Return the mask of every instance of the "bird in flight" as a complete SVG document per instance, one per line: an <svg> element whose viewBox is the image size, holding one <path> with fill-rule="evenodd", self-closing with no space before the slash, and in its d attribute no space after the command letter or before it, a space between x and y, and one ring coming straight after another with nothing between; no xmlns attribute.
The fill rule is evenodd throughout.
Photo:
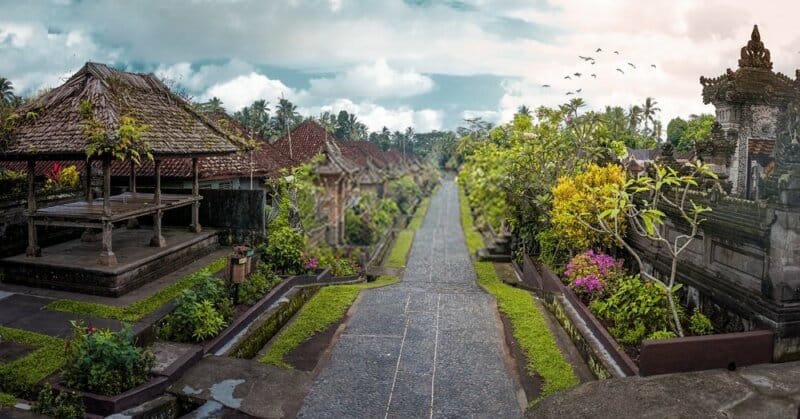
<svg viewBox="0 0 800 419"><path fill-rule="evenodd" d="M592 73L591 76L591 77L596 78L597 77L596 74Z"/></svg>
<svg viewBox="0 0 800 419"><path fill-rule="evenodd" d="M545 84L540 87L544 88L548 88L551 86L547 84Z"/></svg>
<svg viewBox="0 0 800 419"><path fill-rule="evenodd" d="M582 91L582 87L581 89L577 89L576 92L576 93L580 93Z"/></svg>
<svg viewBox="0 0 800 419"><path fill-rule="evenodd" d="M592 58L590 57L583 56L579 55L578 57L583 60L586 61L592 60Z"/></svg>
<svg viewBox="0 0 800 419"><path fill-rule="evenodd" d="M597 48L596 51L597 52L602 52L602 49L601 48Z"/></svg>
<svg viewBox="0 0 800 419"><path fill-rule="evenodd" d="M636 69L636 66L633 64L629 62L627 64L631 67L635 69Z"/></svg>
<svg viewBox="0 0 800 419"><path fill-rule="evenodd" d="M655 64L651 64L652 69L653 68L656 68L656 65Z"/></svg>
<svg viewBox="0 0 800 419"><path fill-rule="evenodd" d="M577 72L573 74L575 75L573 76L580 77L581 77L582 73Z"/></svg>
<svg viewBox="0 0 800 419"><path fill-rule="evenodd" d="M613 51L613 53L619 55L619 52L617 51Z"/></svg>
<svg viewBox="0 0 800 419"><path fill-rule="evenodd" d="M616 71L621 72L619 73L625 74L625 72L619 68L617 68Z"/></svg>
<svg viewBox="0 0 800 419"><path fill-rule="evenodd" d="M563 78L565 79L570 79L572 78L568 75Z"/></svg>
<svg viewBox="0 0 800 419"><path fill-rule="evenodd" d="M567 92L566 95L571 95L575 94L571 91L569 92Z"/></svg>

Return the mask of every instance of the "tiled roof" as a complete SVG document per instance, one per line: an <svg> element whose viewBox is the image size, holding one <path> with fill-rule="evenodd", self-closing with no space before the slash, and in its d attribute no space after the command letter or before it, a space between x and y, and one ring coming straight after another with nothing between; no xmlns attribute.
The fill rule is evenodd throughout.
<svg viewBox="0 0 800 419"><path fill-rule="evenodd" d="M382 179L382 171L373 163L373 159L367 152L357 145L363 141L336 141L344 157L356 164L360 170L359 181L363 183L379 183Z"/></svg>
<svg viewBox="0 0 800 419"><path fill-rule="evenodd" d="M370 156L375 166L381 169L389 169L389 162L385 154L378 146L373 143L366 141L357 141L352 143L355 146L359 148Z"/></svg>
<svg viewBox="0 0 800 419"><path fill-rule="evenodd" d="M90 100L93 105L94 117L108 133L115 133L123 116L133 116L139 123L151 126L142 137L147 142L155 156L222 155L240 150L224 131L194 110L188 103L173 93L154 75L129 73L113 69L103 64L88 63L65 83L19 109L20 116L34 111L38 116L32 118L23 118L13 133L10 143L0 159L16 159L34 157L41 159L82 158L85 154L87 139L82 126L83 119L80 114L80 102Z"/></svg>
<svg viewBox="0 0 800 419"><path fill-rule="evenodd" d="M295 161L302 162L310 162L316 155L323 154L327 157L325 163L315 168L316 172L320 174L348 174L359 171L358 165L344 156L334 137L327 132L324 127L312 120L306 120L292 129L290 133L276 140L272 145L279 150L288 155Z"/></svg>

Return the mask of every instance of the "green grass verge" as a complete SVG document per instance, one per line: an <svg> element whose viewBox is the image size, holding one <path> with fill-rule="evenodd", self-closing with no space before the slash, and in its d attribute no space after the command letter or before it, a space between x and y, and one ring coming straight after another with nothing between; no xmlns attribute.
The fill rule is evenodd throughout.
<svg viewBox="0 0 800 419"><path fill-rule="evenodd" d="M64 362L65 342L60 339L24 330L0 326L0 333L4 341L30 345L37 347L34 351L20 358L8 363L0 363L0 390L25 397L35 396L36 390L36 384L62 367Z"/></svg>
<svg viewBox="0 0 800 419"><path fill-rule="evenodd" d="M428 209L431 202L431 198L427 197L422 200L410 222L408 228L413 230L417 230L421 228L426 214Z"/></svg>
<svg viewBox="0 0 800 419"><path fill-rule="evenodd" d="M274 342L267 353L259 361L263 363L271 364L285 368L291 368L291 366L283 360L284 356L319 332L323 331L343 318L349 308L353 303L361 290L389 285L399 281L399 277L389 276L382 276L372 282L348 285L333 285L324 287L315 295L309 301L301 310L294 321L290 323L274 338Z"/></svg>
<svg viewBox="0 0 800 419"><path fill-rule="evenodd" d="M558 391L578 385L579 381L570 365L558 348L543 315L539 310L530 292L502 283L492 262L475 262L475 269L479 285L495 297L500 311L508 317L512 325L513 335L527 356L528 360L528 371L541 377L544 382L540 396L531 402L530 407L545 397ZM473 253L485 245L481 236L475 229L463 189L459 190L462 225L469 250Z"/></svg>
<svg viewBox="0 0 800 419"><path fill-rule="evenodd" d="M391 268L400 268L405 267L412 244L415 232L411 229L405 229L398 233L385 266Z"/></svg>
<svg viewBox="0 0 800 419"><path fill-rule="evenodd" d="M85 316L112 319L129 322L139 321L179 295L183 290L188 289L196 285L205 273L215 274L226 267L226 257L222 257L198 271L187 275L165 288L143 299L124 307L63 299L55 301L44 307L48 310L78 314Z"/></svg>
<svg viewBox="0 0 800 419"><path fill-rule="evenodd" d="M17 402L17 400L15 396L6 393L0 392L0 408L7 407L13 407Z"/></svg>

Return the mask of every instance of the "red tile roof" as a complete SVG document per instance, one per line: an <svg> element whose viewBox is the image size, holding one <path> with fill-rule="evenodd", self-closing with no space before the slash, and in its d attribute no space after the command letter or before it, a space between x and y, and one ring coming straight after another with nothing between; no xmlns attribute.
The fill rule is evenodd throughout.
<svg viewBox="0 0 800 419"><path fill-rule="evenodd" d="M273 144L277 149L290 156L293 160L304 163L309 162L316 156L320 154L326 155L327 159L325 163L315 168L317 173L324 174L354 173L359 170L358 165L344 156L334 137L326 131L324 127L312 120L306 120L292 129L290 133L276 140Z"/></svg>
<svg viewBox="0 0 800 419"><path fill-rule="evenodd" d="M748 150L750 155L756 155L754 154L765 155L772 155L774 151L775 145L775 141L767 139L750 139L748 145Z"/></svg>

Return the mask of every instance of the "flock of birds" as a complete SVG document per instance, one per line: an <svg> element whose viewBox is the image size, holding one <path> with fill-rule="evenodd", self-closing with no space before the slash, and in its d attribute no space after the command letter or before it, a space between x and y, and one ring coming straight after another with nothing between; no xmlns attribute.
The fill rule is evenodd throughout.
<svg viewBox="0 0 800 419"><path fill-rule="evenodd" d="M597 61L594 57L580 55L577 57L585 63L588 63L593 66L596 65ZM562 78L566 80L572 80L581 78L585 74L580 72L575 72L575 73L566 75ZM579 88L577 89L568 91L564 94L567 96L574 95L582 92L584 88ZM627 64L631 70L625 69L631 71L637 70L637 66L631 62L627 62ZM624 65L623 68L617 67L615 71L625 76ZM598 76L594 71L588 75L595 80ZM595 55L603 52L603 48L596 48ZM551 85L543 83L542 88L551 88ZM650 64L651 69L655 69L658 67L654 64ZM620 55L619 51L615 50L612 53L616 55Z"/></svg>

